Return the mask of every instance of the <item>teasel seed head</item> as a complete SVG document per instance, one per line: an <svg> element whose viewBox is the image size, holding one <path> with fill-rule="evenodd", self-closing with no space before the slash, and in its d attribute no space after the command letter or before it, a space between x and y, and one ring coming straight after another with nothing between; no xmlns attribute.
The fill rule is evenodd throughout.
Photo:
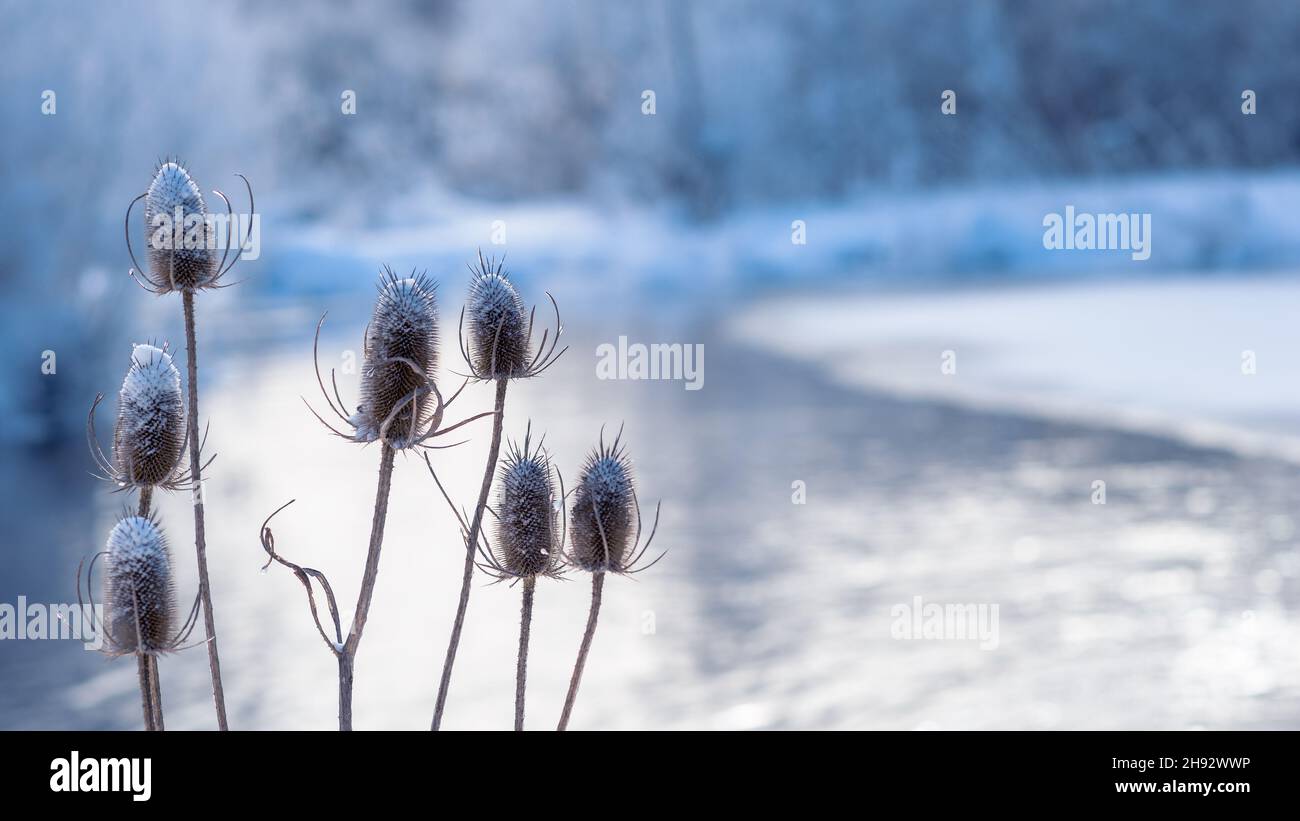
<svg viewBox="0 0 1300 821"><path fill-rule="evenodd" d="M571 545L570 560L581 569L591 572L626 572L634 561L633 552L634 528L637 520L635 492L630 460L618 437L611 445L605 445L602 434L600 443L587 458L574 491L574 500L570 515Z"/></svg>
<svg viewBox="0 0 1300 821"><path fill-rule="evenodd" d="M175 595L170 554L165 536L154 518L129 515L119 520L109 535L106 552L103 591L105 652L114 655L133 653L157 654L175 650L178 645Z"/></svg>
<svg viewBox="0 0 1300 821"><path fill-rule="evenodd" d="M479 268L473 270L466 306L469 328L469 346L470 362L475 375L482 379L515 378L525 376L530 369L530 317L523 301L503 268L503 261L486 260L479 254Z"/></svg>
<svg viewBox="0 0 1300 821"><path fill-rule="evenodd" d="M540 441L533 448L530 427L521 447L516 441L511 444L499 472L497 543L494 550L495 561L490 569L503 578L525 578L539 576L557 577L563 566L563 540L557 511L554 472L547 452Z"/></svg>
<svg viewBox="0 0 1300 821"><path fill-rule="evenodd" d="M365 338L360 401L350 421L355 429L355 441L368 442L383 438L391 447L402 448L413 444L437 407L437 400L432 388L437 364L437 318L436 285L422 273L400 279L391 269L385 268L378 285L379 293Z"/></svg>
<svg viewBox="0 0 1300 821"><path fill-rule="evenodd" d="M218 259L210 242L206 205L200 189L187 170L178 161L169 160L160 164L145 195L144 218L150 271L145 275L155 292L192 291L213 285L218 276ZM197 230L200 242L185 242L186 237L193 238ZM181 220L181 225L175 225L178 214Z"/></svg>
<svg viewBox="0 0 1300 821"><path fill-rule="evenodd" d="M113 445L113 476L120 485L133 487L158 486L174 488L179 479L178 473L184 454L187 436L185 405L179 373L165 347L159 348L147 343L133 346L131 361L120 391Z"/></svg>

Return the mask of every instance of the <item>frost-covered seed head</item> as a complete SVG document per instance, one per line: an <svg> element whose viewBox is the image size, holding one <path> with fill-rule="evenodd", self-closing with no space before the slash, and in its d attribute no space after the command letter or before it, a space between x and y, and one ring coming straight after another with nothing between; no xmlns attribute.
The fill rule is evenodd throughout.
<svg viewBox="0 0 1300 821"><path fill-rule="evenodd" d="M423 390L414 402L406 401L414 392L433 383L437 361L437 321L436 286L423 273L400 279L387 267L380 279L378 296L367 332L361 378L361 400L351 420L357 441L368 442L379 438L382 426L395 409L400 407L389 424L387 433L388 443L396 449L409 446L413 431L417 435L436 407L436 400L431 390Z"/></svg>
<svg viewBox="0 0 1300 821"><path fill-rule="evenodd" d="M160 165L146 194L144 213L150 271L145 274L158 291L193 291L207 286L216 280L218 260L210 241L206 207L201 191L186 169L178 161L167 161ZM181 224L175 225L179 208Z"/></svg>
<svg viewBox="0 0 1300 821"><path fill-rule="evenodd" d="M186 437L185 407L179 373L170 354L163 349L147 344L134 345L130 364L120 391L117 420L114 433L113 460L118 482L130 486L157 486L171 483L182 458Z"/></svg>
<svg viewBox="0 0 1300 821"><path fill-rule="evenodd" d="M169 548L163 533L152 517L128 516L118 521L108 537L103 594L105 635L104 650L113 655L139 652L153 654L175 650L176 636L176 609Z"/></svg>
<svg viewBox="0 0 1300 821"><path fill-rule="evenodd" d="M576 487L570 516L571 558L578 567L589 572L625 572L631 560L632 539L636 516L633 480L630 461L617 440L608 447L602 441L586 460Z"/></svg>
<svg viewBox="0 0 1300 821"><path fill-rule="evenodd" d="M499 262L484 261L480 254L479 265L471 281L466 307L469 326L469 349L472 366L477 376L486 379L520 377L525 376L529 365L529 315L522 300Z"/></svg>
<svg viewBox="0 0 1300 821"><path fill-rule="evenodd" d="M507 575L517 577L552 575L560 569L562 550L555 506L555 490L549 456L541 446L533 449L526 437L523 447L513 445L500 470L496 556L497 562Z"/></svg>

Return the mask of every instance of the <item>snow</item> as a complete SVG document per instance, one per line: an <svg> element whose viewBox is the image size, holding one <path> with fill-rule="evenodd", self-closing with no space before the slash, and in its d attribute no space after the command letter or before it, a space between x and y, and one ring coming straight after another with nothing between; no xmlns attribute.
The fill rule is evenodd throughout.
<svg viewBox="0 0 1300 821"><path fill-rule="evenodd" d="M132 352L132 363L123 382L123 394L142 403L147 403L151 397L170 399L174 396L179 396L180 386L179 372L175 367L171 355L161 348L148 344L134 344Z"/></svg>
<svg viewBox="0 0 1300 821"><path fill-rule="evenodd" d="M169 428L178 429L183 425L183 401L179 374L170 355L162 349L149 344L135 344L133 348L131 364L124 379L119 396L119 417L124 433L132 443L132 447L137 454L151 455L164 447Z"/></svg>
<svg viewBox="0 0 1300 821"><path fill-rule="evenodd" d="M1068 279L1177 276L1198 271L1264 271L1300 264L1300 238L1289 228L1293 203L1300 199L1300 173L1277 172L1266 174L1183 174L1109 179L1044 181L1014 185L981 185L905 193L892 192L827 202L797 202L741 208L714 222L699 224L668 208L561 199L505 204L461 200L414 200L401 210L406 219L378 227L281 224L276 229L265 274L250 285L283 295L360 291L383 263L401 270L417 267L446 282L459 282L476 250L506 256L506 268L531 300L534 281L566 298L594 302L648 295L703 302L775 288L878 283L900 288L956 283L1063 281ZM1062 251L1043 248L1044 215L1064 212L1068 205L1087 213L1150 214L1152 232L1150 260L1135 260L1125 251ZM795 242L795 221L801 222L806 243Z"/></svg>
<svg viewBox="0 0 1300 821"><path fill-rule="evenodd" d="M1185 277L1167 281L1111 282L895 295L815 296L758 304L729 325L734 338L809 363L845 383L905 395L1069 419L1090 424L1169 433L1195 442L1300 460L1300 339L1293 306L1300 303L1300 278L1197 279ZM944 352L951 352L956 372L943 373Z"/></svg>

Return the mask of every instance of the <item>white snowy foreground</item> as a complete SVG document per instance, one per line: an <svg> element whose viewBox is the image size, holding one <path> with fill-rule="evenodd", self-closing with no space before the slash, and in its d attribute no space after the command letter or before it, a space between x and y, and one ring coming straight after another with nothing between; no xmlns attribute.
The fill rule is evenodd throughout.
<svg viewBox="0 0 1300 821"><path fill-rule="evenodd" d="M743 314L730 328L739 339L811 364L844 384L870 387L901 395L952 401L967 406L1018 411L1110 427L1171 434L1189 441L1300 461L1300 279L1252 277L1049 285L974 291L937 291L905 295L810 296L762 303Z"/></svg>

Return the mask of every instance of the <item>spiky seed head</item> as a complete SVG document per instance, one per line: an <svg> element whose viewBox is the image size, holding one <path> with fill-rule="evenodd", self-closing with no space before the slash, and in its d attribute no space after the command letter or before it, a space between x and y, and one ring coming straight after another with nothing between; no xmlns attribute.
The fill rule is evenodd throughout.
<svg viewBox="0 0 1300 821"><path fill-rule="evenodd" d="M609 447L602 441L587 458L575 489L569 529L571 533L571 556L577 567L590 572L625 572L631 560L632 540L636 516L633 479L630 461L617 438Z"/></svg>
<svg viewBox="0 0 1300 821"><path fill-rule="evenodd" d="M555 506L555 488L552 469L547 452L540 446L532 449L530 440L526 438L522 448L513 443L500 469L498 509L497 545L494 549L497 562L507 575L522 578L540 575L555 575L562 563L562 549Z"/></svg>
<svg viewBox="0 0 1300 821"><path fill-rule="evenodd" d="M437 317L436 286L423 273L400 279L387 267L379 280L379 293L366 337L361 379L361 400L351 420L357 441L366 442L378 440L386 420L392 415L387 430L388 443L395 448L407 447L436 407L436 399L429 387L434 379L437 362ZM419 390L418 397L409 400Z"/></svg>
<svg viewBox="0 0 1300 821"><path fill-rule="evenodd" d="M207 286L216 279L218 260L210 239L206 205L199 187L184 167L177 161L167 161L160 165L146 194L144 213L150 271L146 274L152 285L160 291L193 291Z"/></svg>
<svg viewBox="0 0 1300 821"><path fill-rule="evenodd" d="M104 650L111 654L141 653L154 654L174 650L176 637L176 610L170 553L164 534L153 517L127 516L117 521L108 538L103 593L105 637Z"/></svg>
<svg viewBox="0 0 1300 821"><path fill-rule="evenodd" d="M479 266L471 281L466 307L469 329L469 348L471 363L476 374L484 379L515 378L526 375L529 364L529 316L523 301L500 263L480 257Z"/></svg>
<svg viewBox="0 0 1300 821"><path fill-rule="evenodd" d="M180 376L171 356L165 349L148 344L138 344L133 347L131 360L120 391L117 420L114 433L113 456L118 482L133 487L166 485L173 481L183 453L186 436L185 404L181 389Z"/></svg>

